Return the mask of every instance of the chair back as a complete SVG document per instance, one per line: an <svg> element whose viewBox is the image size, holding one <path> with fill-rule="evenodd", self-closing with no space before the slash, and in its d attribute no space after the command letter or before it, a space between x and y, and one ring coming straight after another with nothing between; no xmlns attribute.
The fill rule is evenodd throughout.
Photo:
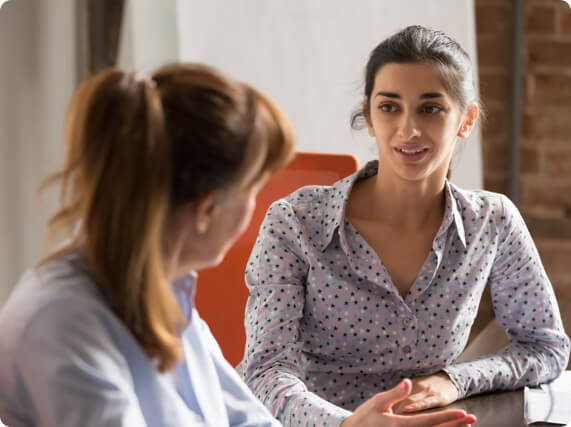
<svg viewBox="0 0 571 427"><path fill-rule="evenodd" d="M271 203L306 185L330 185L340 179L358 170L358 161L355 156L348 154L297 152L285 169L270 178L258 195L252 219L247 229L229 250L221 264L215 267L199 271L196 298L196 306L202 318L206 321L219 344L226 359L235 367L243 357L245 346L244 312L248 294L244 279L246 265L257 236L260 226Z"/></svg>

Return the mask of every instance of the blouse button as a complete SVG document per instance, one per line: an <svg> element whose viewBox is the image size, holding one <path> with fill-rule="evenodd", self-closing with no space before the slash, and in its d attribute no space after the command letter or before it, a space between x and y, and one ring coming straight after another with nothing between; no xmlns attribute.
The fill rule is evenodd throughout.
<svg viewBox="0 0 571 427"><path fill-rule="evenodd" d="M412 323L412 319L410 318L404 318L403 321L404 326L408 326Z"/></svg>
<svg viewBox="0 0 571 427"><path fill-rule="evenodd" d="M411 347L407 345L402 348L402 349L405 354L407 354L411 352Z"/></svg>

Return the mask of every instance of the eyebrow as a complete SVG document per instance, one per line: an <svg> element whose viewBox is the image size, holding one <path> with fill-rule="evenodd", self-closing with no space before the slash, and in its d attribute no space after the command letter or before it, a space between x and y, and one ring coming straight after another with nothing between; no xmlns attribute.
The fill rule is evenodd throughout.
<svg viewBox="0 0 571 427"><path fill-rule="evenodd" d="M424 93L419 97L422 99L426 99L443 97L443 94L438 92L426 92L428 93ZM401 97L398 93L380 91L374 96L380 96L378 95L384 96L389 98L400 99L401 99Z"/></svg>

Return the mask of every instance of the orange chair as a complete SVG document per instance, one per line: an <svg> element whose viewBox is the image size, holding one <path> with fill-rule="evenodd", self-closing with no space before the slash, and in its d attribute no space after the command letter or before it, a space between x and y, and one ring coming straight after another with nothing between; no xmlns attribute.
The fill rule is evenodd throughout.
<svg viewBox="0 0 571 427"><path fill-rule="evenodd" d="M249 227L228 252L223 262L216 267L199 271L196 306L202 318L206 321L221 347L225 357L235 367L243 357L245 345L244 312L248 291L244 281L245 267L265 214L271 203L305 185L328 185L358 170L358 161L355 156L347 154L297 152L292 160L284 170L272 177L258 195L256 207Z"/></svg>

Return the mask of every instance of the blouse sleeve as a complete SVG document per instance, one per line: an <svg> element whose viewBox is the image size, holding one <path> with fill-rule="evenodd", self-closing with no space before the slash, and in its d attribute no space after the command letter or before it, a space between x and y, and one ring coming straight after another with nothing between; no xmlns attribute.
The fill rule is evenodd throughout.
<svg viewBox="0 0 571 427"><path fill-rule="evenodd" d="M466 397L473 394L495 390L508 390L547 382L559 376L567 365L570 347L569 339L564 331L557 302L550 282L543 267L537 250L518 210L508 198L502 196L502 213L498 223L498 243L491 273L488 280L496 319L506 332L510 342L508 346L496 354L485 356L476 360L452 365L444 369L459 390L460 397Z"/></svg>
<svg viewBox="0 0 571 427"><path fill-rule="evenodd" d="M301 227L292 207L288 202L281 200L273 204L268 211L249 260L246 275L246 283L249 289L249 297L246 308L246 330L247 338L246 353L240 367L247 383L257 396L285 426L307 425L330 426L338 425L352 413L336 406L309 391L303 381L300 330L304 310L305 282L309 266L305 259L306 252Z"/></svg>
<svg viewBox="0 0 571 427"><path fill-rule="evenodd" d="M251 427L280 427L281 425L270 413L266 407L254 396L252 392L242 380L236 371L224 357L222 352L216 340L212 334L208 326L199 316L195 309L190 326L195 328L200 339L200 345L204 345L211 356L219 379L222 392L222 396L228 417L228 422L230 426ZM199 343L191 342L191 346Z"/></svg>

